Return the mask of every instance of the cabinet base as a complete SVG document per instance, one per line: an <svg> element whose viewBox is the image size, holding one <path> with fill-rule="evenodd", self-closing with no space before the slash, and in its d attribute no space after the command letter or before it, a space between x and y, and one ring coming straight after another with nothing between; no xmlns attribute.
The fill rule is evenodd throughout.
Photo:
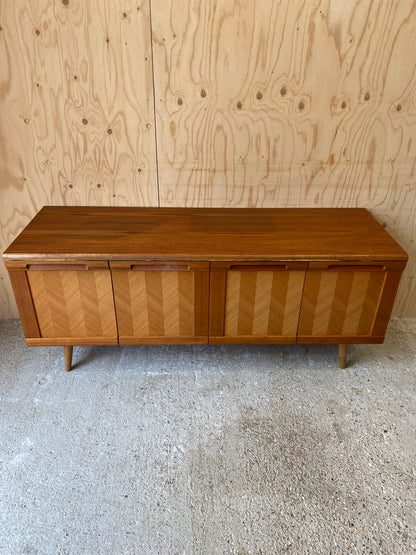
<svg viewBox="0 0 416 555"><path fill-rule="evenodd" d="M347 357L348 343L342 343L338 345L339 365L340 369L345 369L347 366ZM64 351L64 355L65 367L66 372L70 372L72 369L73 345L64 345L63 347ZM125 343L125 345L131 344L135 343ZM162 342L158 343L162 345ZM173 344L178 344L176 343L170 343ZM140 344L145 344L144 342Z"/></svg>

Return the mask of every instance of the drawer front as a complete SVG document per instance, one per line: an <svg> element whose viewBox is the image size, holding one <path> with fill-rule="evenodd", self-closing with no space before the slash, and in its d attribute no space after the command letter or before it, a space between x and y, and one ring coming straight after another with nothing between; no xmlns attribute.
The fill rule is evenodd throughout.
<svg viewBox="0 0 416 555"><path fill-rule="evenodd" d="M209 266L209 262L165 261L123 261L110 263L112 274L120 344L167 343L207 343L208 330Z"/></svg>
<svg viewBox="0 0 416 555"><path fill-rule="evenodd" d="M227 263L220 262L211 264L210 343L295 343L303 287L307 263L255 262Z"/></svg>
<svg viewBox="0 0 416 555"><path fill-rule="evenodd" d="M404 263L398 262L369 262L311 262L306 276L299 328L298 343L321 342L381 342L384 337Z"/></svg>
<svg viewBox="0 0 416 555"><path fill-rule="evenodd" d="M117 343L117 333L110 272L107 262L97 261L35 261L31 262L10 263L9 268L10 274L28 286L27 296L33 304L34 316L33 320L37 320L38 333L25 333L28 340L33 339L32 344L48 344ZM29 301L23 316L27 319Z"/></svg>

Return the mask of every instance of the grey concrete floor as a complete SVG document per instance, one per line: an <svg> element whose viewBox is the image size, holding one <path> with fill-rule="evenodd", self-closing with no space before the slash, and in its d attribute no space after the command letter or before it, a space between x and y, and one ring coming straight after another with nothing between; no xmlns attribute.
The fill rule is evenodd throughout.
<svg viewBox="0 0 416 555"><path fill-rule="evenodd" d="M336 346L209 346L85 347L74 348L75 370L65 374L62 347L26 348L19 322L0 321L0 554L258 554L416 553L416 320L392 320L384 345L359 345L350 347L350 367L339 371Z"/></svg>

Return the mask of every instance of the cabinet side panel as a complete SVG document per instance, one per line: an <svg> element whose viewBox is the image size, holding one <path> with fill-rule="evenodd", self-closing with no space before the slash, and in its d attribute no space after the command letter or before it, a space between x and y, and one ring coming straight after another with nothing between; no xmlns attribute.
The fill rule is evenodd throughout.
<svg viewBox="0 0 416 555"><path fill-rule="evenodd" d="M393 307L401 277L403 271L388 271L380 301L373 326L373 335L384 335L386 330Z"/></svg>
<svg viewBox="0 0 416 555"><path fill-rule="evenodd" d="M23 269L8 269L11 282L20 317L24 333L26 338L40 338L40 333L29 285L27 280L26 271Z"/></svg>

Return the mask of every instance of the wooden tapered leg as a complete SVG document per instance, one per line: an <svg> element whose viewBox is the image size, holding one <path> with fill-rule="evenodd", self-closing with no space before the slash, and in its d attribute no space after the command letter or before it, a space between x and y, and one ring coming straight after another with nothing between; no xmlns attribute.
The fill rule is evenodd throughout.
<svg viewBox="0 0 416 555"><path fill-rule="evenodd" d="M64 346L65 369L67 372L71 371L72 367L72 362L73 346Z"/></svg>
<svg viewBox="0 0 416 555"><path fill-rule="evenodd" d="M345 369L347 365L346 360L347 362L347 352L348 344L340 344L338 345L339 359L339 365L341 369Z"/></svg>

